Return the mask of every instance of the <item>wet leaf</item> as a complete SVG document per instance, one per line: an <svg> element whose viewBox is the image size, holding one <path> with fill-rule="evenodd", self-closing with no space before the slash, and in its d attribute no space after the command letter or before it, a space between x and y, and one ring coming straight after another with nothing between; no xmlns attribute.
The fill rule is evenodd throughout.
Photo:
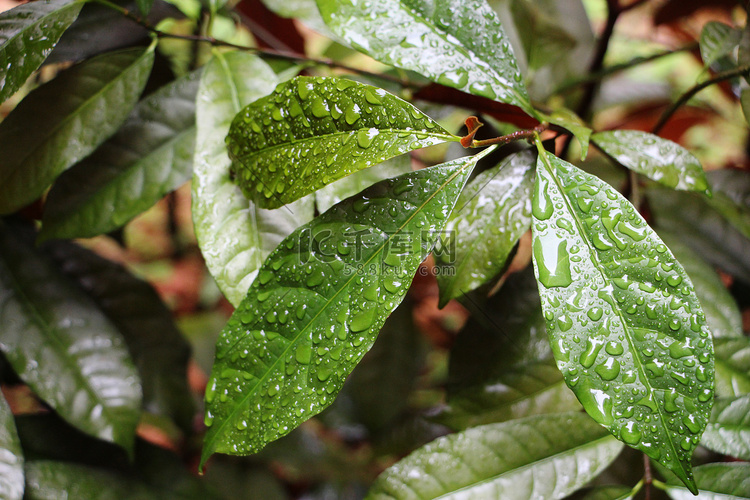
<svg viewBox="0 0 750 500"><path fill-rule="evenodd" d="M359 50L381 62L418 73L438 83L484 97L518 106L531 115L535 116L510 44L496 14L485 0L469 0L457 3L450 0L384 0L369 3L365 8L355 0L317 0L323 19L332 31Z"/></svg>
<svg viewBox="0 0 750 500"><path fill-rule="evenodd" d="M387 317L403 298L417 268L431 250L473 166L481 154L380 182L362 193L341 202L285 239L267 259L247 296L238 307L217 341L216 359L206 391L206 424L209 428L204 444L202 464L214 453L249 454L257 451L330 405L348 375L371 346Z"/></svg>
<svg viewBox="0 0 750 500"><path fill-rule="evenodd" d="M207 266L220 289L233 305L238 305L245 296L263 261L279 242L297 227L313 217L313 199L305 199L292 205L274 211L261 209L244 197L230 177L230 160L227 155L224 140L233 118L247 104L272 91L278 82L275 73L260 59L245 52L237 51L224 54L217 52L204 69L197 97L196 120L197 125L194 164L192 213L196 235Z"/></svg>
<svg viewBox="0 0 750 500"><path fill-rule="evenodd" d="M135 428L140 416L141 390L139 378L123 340L116 328L104 315L94 302L56 269L54 265L34 250L33 246L19 235L24 233L18 228L0 222L0 311L4 319L0 332L0 347L18 375L66 420L86 433L118 444L132 451Z"/></svg>
<svg viewBox="0 0 750 500"><path fill-rule="evenodd" d="M705 66L708 67L718 60L731 54L738 45L742 37L742 31L733 28L723 23L716 21L710 21L704 25L700 37L700 47L701 57Z"/></svg>
<svg viewBox="0 0 750 500"><path fill-rule="evenodd" d="M695 496L671 479L667 484L667 490L670 497L674 500L735 500L750 499L750 464L744 463L714 463L696 467L694 471L697 484L701 494Z"/></svg>
<svg viewBox="0 0 750 500"><path fill-rule="evenodd" d="M323 212L344 199L356 194L377 182L412 171L411 166L411 158L407 155L401 155L369 168L351 174L323 187L314 193L317 211Z"/></svg>
<svg viewBox="0 0 750 500"><path fill-rule="evenodd" d="M17 432L13 415L4 397L0 393L0 497L9 500L21 500L24 496L24 458Z"/></svg>
<svg viewBox="0 0 750 500"><path fill-rule="evenodd" d="M384 472L373 484L366 498L370 500L389 499L409 500L424 498L501 498L505 500L525 500L535 498L560 499L578 489L600 473L621 451L622 445L582 412L554 415L545 415L478 427L440 438L414 452Z"/></svg>
<svg viewBox="0 0 750 500"><path fill-rule="evenodd" d="M667 248L628 201L603 181L541 150L532 204L533 222L533 260L553 352L566 381L590 415L628 445L642 451L670 469L694 491L689 461L708 419L713 399L713 352L709 329L689 277Z"/></svg>
<svg viewBox="0 0 750 500"><path fill-rule="evenodd" d="M720 192L714 192L712 201L702 194L681 192L663 189L648 189L646 193L657 229L680 235L682 241L687 244L698 254L711 263L732 275L750 283L750 239L739 216L742 212L731 200Z"/></svg>
<svg viewBox="0 0 750 500"><path fill-rule="evenodd" d="M507 259L520 237L529 229L531 221L531 207L530 200L534 174L535 154L531 149L512 155L496 166L478 175L462 193L446 227L445 240L442 244L444 251L434 253L439 272L437 276L440 292L440 307L444 306L448 301L461 296L496 278L505 266Z"/></svg>
<svg viewBox="0 0 750 500"><path fill-rule="evenodd" d="M90 237L113 231L152 206L165 195L191 178L195 138L195 99L201 72L196 72L169 84L140 102L117 133L87 158L60 176L47 196L40 239Z"/></svg>
<svg viewBox="0 0 750 500"><path fill-rule="evenodd" d="M730 293L713 267L707 263L678 237L664 231L660 231L659 236L669 248L691 278L696 294L700 302L713 338L730 338L743 336L742 317L734 297Z"/></svg>
<svg viewBox="0 0 750 500"><path fill-rule="evenodd" d="M410 104L378 88L345 79L312 77L298 77L278 85L272 94L249 105L233 120L226 142L232 159L232 174L247 198L266 208L276 208L296 200L342 177L412 150L448 141L459 140Z"/></svg>
<svg viewBox="0 0 750 500"><path fill-rule="evenodd" d="M720 338L714 340L716 371L716 396L725 397L740 396L750 393L750 341L745 337L738 338Z"/></svg>
<svg viewBox="0 0 750 500"><path fill-rule="evenodd" d="M581 161L585 160L588 153L590 140L593 132L574 112L566 108L561 108L548 115L543 114L541 118L553 124L564 128L571 132L577 140L581 149Z"/></svg>
<svg viewBox="0 0 750 500"><path fill-rule="evenodd" d="M51 256L66 275L74 280L97 304L122 335L142 380L143 408L150 413L169 416L187 433L192 432L195 409L193 397L187 384L187 365L190 354L190 348L173 322L171 311L166 307L150 284L135 277L123 267L88 250L69 242L55 242L44 246L45 252Z"/></svg>
<svg viewBox="0 0 750 500"><path fill-rule="evenodd" d="M743 460L750 460L750 396L746 395L738 398L719 398L715 401L711 417L700 444L716 452Z"/></svg>
<svg viewBox="0 0 750 500"><path fill-rule="evenodd" d="M0 14L0 103L4 102L20 88L34 71L39 68L67 28L74 22L83 4L69 0L46 0L19 5Z"/></svg>
<svg viewBox="0 0 750 500"><path fill-rule="evenodd" d="M634 496L632 489L624 486L616 486L604 486L592 488L581 500L631 500Z"/></svg>
<svg viewBox="0 0 750 500"><path fill-rule="evenodd" d="M35 200L59 174L85 157L118 129L136 103L144 87L153 65L153 46L146 50L134 49L104 54L68 69L53 80L31 92L0 124L0 149L4 152L0 160L0 213L10 213Z"/></svg>
<svg viewBox="0 0 750 500"><path fill-rule="evenodd" d="M644 175L672 189L708 192L708 184L702 167L698 159L680 145L652 134L634 130L616 130L595 133L592 138L596 145L608 155L624 166L636 172Z"/></svg>

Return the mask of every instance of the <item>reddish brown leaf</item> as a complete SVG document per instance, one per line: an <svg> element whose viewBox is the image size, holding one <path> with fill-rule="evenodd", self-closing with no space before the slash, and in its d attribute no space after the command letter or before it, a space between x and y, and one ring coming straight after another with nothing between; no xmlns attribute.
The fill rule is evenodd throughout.
<svg viewBox="0 0 750 500"><path fill-rule="evenodd" d="M300 54L305 54L305 43L304 39L297 29L295 23L290 19L282 18L271 11L259 0L243 0L235 7L241 14L243 24L253 33L259 46L263 48L292 52Z"/></svg>

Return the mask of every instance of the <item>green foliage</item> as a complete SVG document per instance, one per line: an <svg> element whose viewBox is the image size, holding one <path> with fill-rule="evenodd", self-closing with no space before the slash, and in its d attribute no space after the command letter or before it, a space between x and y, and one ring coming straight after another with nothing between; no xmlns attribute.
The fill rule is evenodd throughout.
<svg viewBox="0 0 750 500"><path fill-rule="evenodd" d="M622 445L587 416L579 413L547 415L478 427L438 439L400 461L377 479L367 495L367 499L413 499L446 497L464 495L477 498L525 499L530 498L562 498L584 485L608 465L621 451ZM586 463L588 467L579 467L578 463Z"/></svg>
<svg viewBox="0 0 750 500"><path fill-rule="evenodd" d="M262 0L266 6L221 0L37 1L0 13L0 386L0 496L10 498L390 498L627 499L649 497L749 498L747 463L721 463L727 457L750 461L750 341L743 330L750 298L750 174L735 166L747 163L747 113L750 108L750 29L704 22L698 45L680 47L679 73L658 95L643 92L675 66L667 51L623 62L623 55L654 49L623 37L619 22L666 22L638 2L562 0ZM639 81L639 64L660 58L647 82ZM688 103L701 103L677 126L669 121ZM731 92L696 93L722 81ZM322 37L298 29L300 21L318 30ZM607 18L598 40L591 28ZM674 94L699 81L669 106ZM653 109L666 110L650 124Z"/></svg>

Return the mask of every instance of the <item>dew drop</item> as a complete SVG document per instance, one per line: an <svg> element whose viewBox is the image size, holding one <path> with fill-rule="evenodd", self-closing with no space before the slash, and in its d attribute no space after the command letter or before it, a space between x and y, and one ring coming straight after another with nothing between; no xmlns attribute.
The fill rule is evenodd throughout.
<svg viewBox="0 0 750 500"><path fill-rule="evenodd" d="M570 285L572 281L569 255L567 249L567 241L547 238L538 238L534 240L533 251L538 270L539 279L544 286L548 288L555 287L565 287Z"/></svg>
<svg viewBox="0 0 750 500"><path fill-rule="evenodd" d="M547 192L548 188L548 182L546 178L538 177L535 186L536 191L532 200L532 212L535 218L539 220L547 220L552 216L554 209L551 199Z"/></svg>

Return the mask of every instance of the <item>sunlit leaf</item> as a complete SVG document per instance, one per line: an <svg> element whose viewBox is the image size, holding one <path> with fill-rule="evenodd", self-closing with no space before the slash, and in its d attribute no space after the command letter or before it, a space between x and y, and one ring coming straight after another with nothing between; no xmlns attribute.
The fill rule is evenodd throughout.
<svg viewBox="0 0 750 500"><path fill-rule="evenodd" d="M140 102L117 133L82 162L65 172L57 179L46 200L40 239L89 237L109 232L122 226L135 216L148 209L166 194L191 178L195 138L195 98L201 73L196 72L171 83Z"/></svg>
<svg viewBox="0 0 750 500"><path fill-rule="evenodd" d="M206 423L209 427L204 444L202 464L215 452L246 454L255 452L330 405L348 375L371 346L387 317L403 298L417 268L431 250L472 168L481 154L383 181L355 196L341 202L285 239L264 263L247 296L238 307L217 342L216 359L206 391Z"/></svg>
<svg viewBox="0 0 750 500"><path fill-rule="evenodd" d="M708 67L718 60L730 54L738 45L742 36L742 31L733 28L723 23L716 21L709 21L703 27L700 37L700 47L701 57L705 66Z"/></svg>
<svg viewBox="0 0 750 500"><path fill-rule="evenodd" d="M322 213L337 203L348 197L356 194L375 183L388 178L397 176L411 171L411 160L409 155L401 155L370 168L356 172L327 185L316 191L314 195L317 210Z"/></svg>
<svg viewBox="0 0 750 500"><path fill-rule="evenodd" d="M0 222L0 314L4 319L0 327L0 347L18 375L66 420L86 433L117 443L129 450L133 447L134 431L140 415L141 391L139 378L123 340L116 328L104 315L94 302L21 237L22 229Z"/></svg>
<svg viewBox="0 0 750 500"><path fill-rule="evenodd" d="M715 402L711 417L700 444L718 453L745 460L750 460L750 395L734 398L718 398Z"/></svg>
<svg viewBox="0 0 750 500"><path fill-rule="evenodd" d="M672 500L737 500L750 499L750 463L711 463L694 468L696 482L701 493L695 496L679 485L673 480L668 481L667 491Z"/></svg>
<svg viewBox="0 0 750 500"><path fill-rule="evenodd" d="M272 94L249 105L233 120L227 139L227 145L233 161L232 170L235 180L249 199L266 208L276 208L296 200L340 178L411 150L444 142L459 140L412 105L381 89L345 79L298 77L278 85Z"/></svg>
<svg viewBox="0 0 750 500"><path fill-rule="evenodd" d="M4 151L0 159L0 213L10 213L35 200L59 174L85 157L118 129L134 106L144 87L152 66L154 56L152 47L146 50L134 49L105 54L75 66L61 73L58 77L30 93L0 124L0 150Z"/></svg>
<svg viewBox="0 0 750 500"><path fill-rule="evenodd" d="M681 264L689 276L706 317L706 321L712 334L713 338L743 337L742 317L736 301L712 266L708 264L679 237L664 231L659 231L659 235Z"/></svg>
<svg viewBox="0 0 750 500"><path fill-rule="evenodd" d="M56 261L65 274L76 281L97 304L122 335L141 377L144 409L154 414L170 416L186 432L192 432L195 407L192 395L187 385L187 365L190 354L189 346L175 326L170 312L150 285L132 275L123 267L75 244L67 242L55 242L45 246L44 250Z"/></svg>
<svg viewBox="0 0 750 500"><path fill-rule="evenodd" d="M440 307L444 306L448 301L471 291L497 277L506 264L507 259L521 235L529 229L531 221L531 207L530 200L533 183L535 156L534 151L528 150L510 156L495 167L481 173L468 185L459 198L446 228L446 236L442 244L444 250L435 254L435 261L440 271L437 275L440 292Z"/></svg>
<svg viewBox="0 0 750 500"><path fill-rule="evenodd" d="M702 167L698 159L680 145L652 134L634 130L616 130L595 133L592 138L596 145L619 163L632 170L648 177L670 188L684 190L708 192L708 184Z"/></svg>
<svg viewBox="0 0 750 500"><path fill-rule="evenodd" d="M591 416L627 444L642 451L670 469L694 491L690 461L708 419L713 399L713 352L709 329L689 278L668 249L628 201L606 183L541 150L532 208L534 218L533 260L553 352L566 381Z"/></svg>
<svg viewBox="0 0 750 500"><path fill-rule="evenodd" d="M69 0L45 0L19 5L0 14L0 103L4 102L25 83L27 79L44 61L66 29L71 25L78 15L83 3Z"/></svg>
<svg viewBox="0 0 750 500"><path fill-rule="evenodd" d="M373 484L366 498L370 500L389 499L409 500L427 498L501 498L505 500L560 499L580 488L607 466L621 451L622 445L582 412L555 415L545 415L478 427L440 438L416 451L385 471Z"/></svg>
<svg viewBox="0 0 750 500"><path fill-rule="evenodd" d="M719 338L714 341L716 369L716 394L720 397L740 396L750 393L750 340L746 337L738 338Z"/></svg>
<svg viewBox="0 0 750 500"><path fill-rule="evenodd" d="M380 61L400 68L414 71L438 83L474 94L518 106L534 117L535 113L531 106L512 49L496 14L485 0L469 0L458 3L450 0L382 0L364 5L354 0L317 0L323 19L332 31L354 47Z"/></svg>
<svg viewBox="0 0 750 500"><path fill-rule="evenodd" d="M192 209L195 232L206 264L220 289L233 305L238 305L245 296L263 261L281 240L301 224L308 221L313 215L313 199L305 199L292 205L273 211L261 209L245 198L230 176L230 160L227 155L224 140L232 120L242 107L272 91L278 82L275 74L260 58L244 52L237 51L223 54L217 52L204 69L197 98L196 119L197 124L192 192Z"/></svg>
<svg viewBox="0 0 750 500"><path fill-rule="evenodd" d="M9 500L21 500L24 496L24 458L17 432L13 415L4 397L0 393L0 497Z"/></svg>

